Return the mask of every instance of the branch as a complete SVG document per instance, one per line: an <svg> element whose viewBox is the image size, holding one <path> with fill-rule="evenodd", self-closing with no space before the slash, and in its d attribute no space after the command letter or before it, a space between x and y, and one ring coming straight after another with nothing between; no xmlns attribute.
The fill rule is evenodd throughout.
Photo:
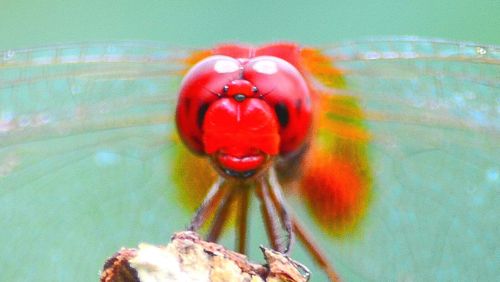
<svg viewBox="0 0 500 282"><path fill-rule="evenodd" d="M263 265L255 264L248 261L246 256L226 249L218 244L201 240L197 234L193 232L186 231L174 234L168 246L156 246L144 244L140 244L138 249L122 249L110 258L104 265L101 275L101 282L123 282L198 281L249 281L254 282L263 281L276 282L280 281L293 282L304 282L308 280L309 273L306 267L294 261L287 256L267 248L261 247L265 259L267 263Z"/></svg>

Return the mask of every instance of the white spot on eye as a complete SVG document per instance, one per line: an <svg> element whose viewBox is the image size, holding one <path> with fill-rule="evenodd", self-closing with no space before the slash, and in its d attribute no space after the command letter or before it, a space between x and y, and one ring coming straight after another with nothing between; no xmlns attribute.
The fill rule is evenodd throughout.
<svg viewBox="0 0 500 282"><path fill-rule="evenodd" d="M266 74L270 75L276 73L278 70L277 64L273 61L267 60L260 60L262 61L258 61L253 65L253 69L259 73Z"/></svg>
<svg viewBox="0 0 500 282"><path fill-rule="evenodd" d="M214 68L214 70L218 73L229 73L237 71L240 67L236 62L229 60L219 60L215 63Z"/></svg>

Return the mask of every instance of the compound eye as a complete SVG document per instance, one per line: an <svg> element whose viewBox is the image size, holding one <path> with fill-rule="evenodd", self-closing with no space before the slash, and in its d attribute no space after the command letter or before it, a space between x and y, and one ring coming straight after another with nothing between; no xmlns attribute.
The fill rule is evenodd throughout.
<svg viewBox="0 0 500 282"><path fill-rule="evenodd" d="M205 119L205 115L210 105L222 96L227 96L231 90L228 82L241 77L242 66L238 60L227 56L216 55L205 58L193 66L184 77L180 86L178 102L176 109L176 123L179 134L182 140L193 152L204 154L203 137L203 126ZM226 88L228 93L223 93Z"/></svg>
<svg viewBox="0 0 500 282"><path fill-rule="evenodd" d="M254 95L268 103L272 108L274 116L280 127L280 154L286 154L299 149L304 143L308 137L311 128L312 116L312 111L310 103L296 101L309 101L311 94L309 90L307 82L304 77L298 69L290 63L280 58L269 56L258 56L250 59L244 66L243 77L258 88L258 94ZM248 93L252 91L250 86Z"/></svg>

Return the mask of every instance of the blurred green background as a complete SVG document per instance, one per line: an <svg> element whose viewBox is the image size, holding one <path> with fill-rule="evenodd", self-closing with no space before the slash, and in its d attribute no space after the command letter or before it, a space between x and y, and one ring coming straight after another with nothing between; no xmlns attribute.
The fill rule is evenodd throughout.
<svg viewBox="0 0 500 282"><path fill-rule="evenodd" d="M390 35L415 35L500 44L500 34L498 30L500 24L500 2L496 0L396 1L365 0L343 1L156 1L100 1L96 0L82 1L71 0L67 1L2 0L0 12L0 49L13 48L73 41L128 39L156 40L180 46L208 46L221 41L265 42L283 39L309 44L325 44L345 39L353 39L367 36Z"/></svg>
<svg viewBox="0 0 500 282"><path fill-rule="evenodd" d="M390 35L413 35L500 44L500 2L495 0L471 1L245 1L4 1L0 4L0 50L70 42L125 40L155 40L175 46L208 47L221 42L266 42L280 40L288 40L306 44L325 44L349 39ZM190 214L178 209L174 200L176 191L164 191L169 179L162 173L170 170L164 160L173 154L167 147L159 157L148 155L154 141L144 141L145 149L136 155L128 152L132 144L116 142L115 152L124 152L120 166L95 169L95 155L103 163L116 161L113 156L106 155L106 148L96 153L93 148L72 153L71 146L75 139L54 141L48 145L56 149L67 146L67 153L61 158L55 154L52 159L29 168L13 178L22 181L2 182L14 191L0 191L0 224L5 227L1 232L3 248L0 257L0 280L15 281L37 280L46 281L94 281L104 258L123 245L134 246L141 241L165 243L173 230L179 230L189 222ZM374 269L370 264L363 267L394 278L389 271L407 266L384 263L398 261L399 257L385 257L384 250L378 250L379 264L390 269ZM352 261L334 261L343 273L350 273L352 280L367 278L357 269L351 269L358 261L354 255ZM306 262L319 277L323 277L317 268L311 265L303 250L298 248L295 257ZM407 243L418 249L420 241L393 245L404 257ZM388 231L372 241L392 245ZM329 244L329 249L332 253L340 250L344 256L351 253L350 246L332 248ZM252 242L266 242L263 233L252 236ZM441 278L460 277L460 273L443 273ZM77 142L93 142L95 136L88 135ZM31 150L53 150L34 144ZM435 262L425 259L418 267ZM232 246L231 233L224 240ZM397 182L389 174L387 183ZM398 276L399 281L412 277ZM254 249L253 258L260 257ZM459 185L461 180L455 180L454 184ZM317 235L326 242L325 236ZM43 171L47 176L39 176Z"/></svg>

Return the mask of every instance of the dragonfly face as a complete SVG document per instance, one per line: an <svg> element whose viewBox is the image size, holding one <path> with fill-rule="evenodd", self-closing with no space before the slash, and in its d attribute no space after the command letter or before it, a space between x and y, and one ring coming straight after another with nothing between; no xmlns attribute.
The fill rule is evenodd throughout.
<svg viewBox="0 0 500 282"><path fill-rule="evenodd" d="M285 60L275 57L261 55L251 58L234 58L223 56L215 49L216 56L211 56L196 64L185 77L181 86L176 115L177 127L183 140L194 152L211 155L215 165L225 176L248 178L268 167L272 157L292 153L304 145L305 139L310 132L312 116L309 90L304 79L297 69ZM225 52L230 53L228 45ZM238 45L233 48L243 48Z"/></svg>
<svg viewBox="0 0 500 282"><path fill-rule="evenodd" d="M499 140L498 89L499 57L498 47L454 42L398 38L389 40L344 43L317 50L303 48L307 72L302 75L313 82L316 90L328 94L313 112L314 156L297 154L273 160L294 213L319 240L322 249L344 279L413 280L493 280L499 275L496 261L499 172ZM142 241L163 243L175 231L185 229L193 211L218 175L209 165L184 149L175 134L174 117L180 83L187 69L207 56L206 52L173 49L155 45L128 42L60 46L3 52L0 56L0 201L2 253L2 280L75 280L75 275L83 281L93 280L104 259L122 246L133 246ZM267 242L261 227L256 204L250 204L249 219L251 234L249 241L250 256L258 257L252 246ZM356 193L337 194L335 206L326 203L328 191L303 189L305 182L321 188L323 183L335 183L339 187L357 187ZM314 279L326 278L307 256L302 257L299 243L292 256L312 269ZM297 173L305 171L312 177L291 181ZM334 171L350 172L339 178L329 178ZM335 207L354 207L351 214ZM345 140L355 140L354 147L347 147ZM176 190L177 182L190 189ZM324 162L336 169L325 170ZM223 84L212 90L223 92ZM362 197L363 202L348 201ZM229 57L241 57L234 51ZM258 93L267 93L258 85ZM231 246L231 242L223 238L223 243ZM356 166L345 159L355 160Z"/></svg>

